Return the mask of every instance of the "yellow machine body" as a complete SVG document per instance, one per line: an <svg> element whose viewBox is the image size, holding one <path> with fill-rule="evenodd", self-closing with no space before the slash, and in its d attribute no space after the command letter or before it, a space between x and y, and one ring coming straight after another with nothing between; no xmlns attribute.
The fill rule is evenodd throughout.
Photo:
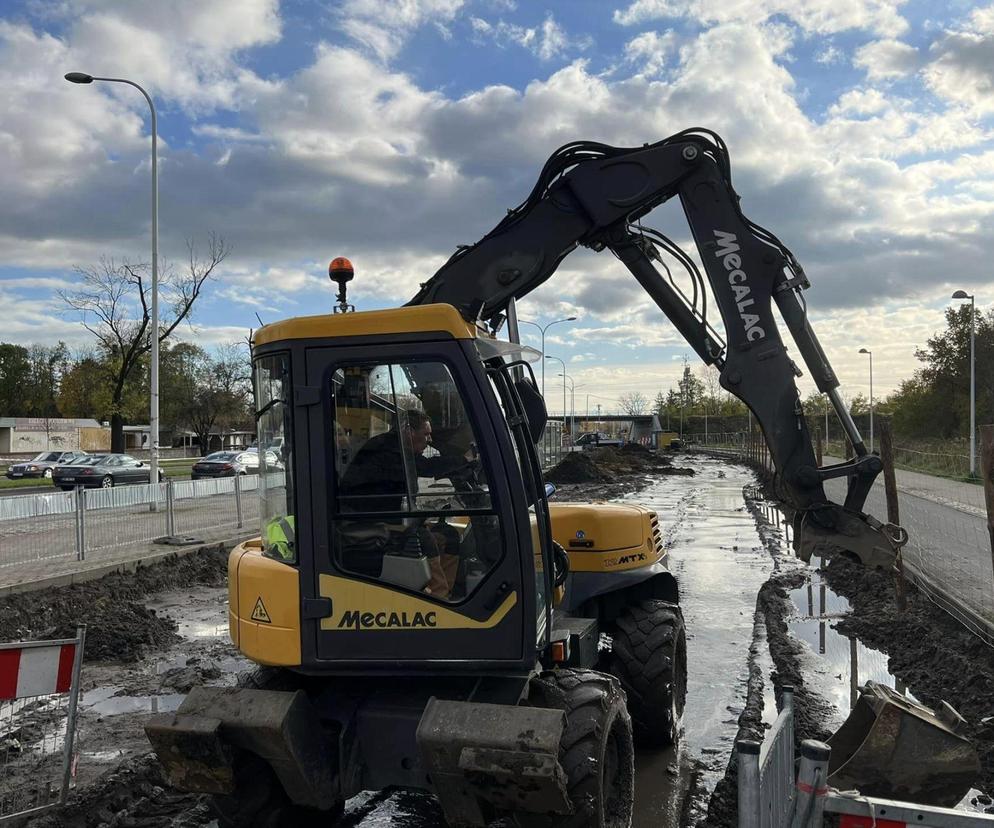
<svg viewBox="0 0 994 828"><path fill-rule="evenodd" d="M569 554L571 572L602 572L607 573L632 570L660 562L666 555L657 514L646 507L631 504L597 503L551 503L550 507L553 537Z"/></svg>

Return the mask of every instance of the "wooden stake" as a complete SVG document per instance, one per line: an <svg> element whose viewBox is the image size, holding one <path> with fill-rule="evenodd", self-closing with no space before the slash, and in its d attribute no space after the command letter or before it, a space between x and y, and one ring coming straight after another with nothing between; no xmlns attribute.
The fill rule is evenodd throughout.
<svg viewBox="0 0 994 828"><path fill-rule="evenodd" d="M880 457L882 462L887 508L887 519L889 523L900 525L899 503L894 461L892 430L890 417L878 417L878 424L880 443ZM895 596L898 610L902 612L906 609L906 584L903 567L903 557L899 549L895 561Z"/></svg>

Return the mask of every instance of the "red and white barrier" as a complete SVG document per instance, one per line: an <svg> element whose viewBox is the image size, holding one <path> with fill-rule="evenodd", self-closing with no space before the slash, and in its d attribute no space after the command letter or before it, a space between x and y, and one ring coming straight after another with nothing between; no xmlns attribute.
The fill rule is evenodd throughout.
<svg viewBox="0 0 994 828"><path fill-rule="evenodd" d="M0 701L54 694L68 693L71 688L77 643L47 642L40 646L24 644L10 648L0 649Z"/></svg>

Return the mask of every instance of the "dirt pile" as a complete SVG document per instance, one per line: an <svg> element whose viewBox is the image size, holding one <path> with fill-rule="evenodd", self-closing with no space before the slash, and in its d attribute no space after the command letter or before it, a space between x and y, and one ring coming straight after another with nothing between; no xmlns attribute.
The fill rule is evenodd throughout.
<svg viewBox="0 0 994 828"><path fill-rule="evenodd" d="M658 454L639 444L627 444L619 448L602 447L587 451L570 452L545 476L548 481L557 484L598 483L617 481L619 477L628 477L651 474L656 475L664 474L693 475L694 469L673 466L670 457Z"/></svg>
<svg viewBox="0 0 994 828"><path fill-rule="evenodd" d="M187 586L223 586L226 581L227 551L223 545L215 545L182 557L171 557L160 563L138 569L132 573L113 573L97 580L17 595L0 600L0 642L74 637L77 624L87 624L85 660L136 661L148 650L164 648L176 640L174 622L145 607L143 599L150 593Z"/></svg>
<svg viewBox="0 0 994 828"><path fill-rule="evenodd" d="M610 479L593 460L592 453L580 452L574 452L567 455L544 476L546 480L555 484L570 484L600 482L605 482Z"/></svg>
<svg viewBox="0 0 994 828"><path fill-rule="evenodd" d="M850 601L852 610L837 626L840 633L855 636L868 645L889 655L888 669L904 682L915 696L927 705L935 707L944 699L967 720L966 734L977 747L983 770L975 786L989 793L994 790L994 722L984 724L983 718L994 716L994 650L963 627L911 585L907 585L907 609L900 613L895 604L893 577L880 571L871 572L841 557L835 557L828 566L827 579L831 587Z"/></svg>

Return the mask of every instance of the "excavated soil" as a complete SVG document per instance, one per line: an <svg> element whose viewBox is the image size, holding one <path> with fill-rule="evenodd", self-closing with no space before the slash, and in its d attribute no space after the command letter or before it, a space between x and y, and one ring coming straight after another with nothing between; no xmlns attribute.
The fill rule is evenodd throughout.
<svg viewBox="0 0 994 828"><path fill-rule="evenodd" d="M97 580L11 596L0 601L0 641L36 640L74 637L77 624L87 624L85 661L107 661L134 662L151 650L164 648L177 640L174 622L145 607L144 599L150 594L172 588L191 586L225 586L226 580L227 550L223 544L202 548L197 553L171 557L160 563L138 568L135 572L113 573Z"/></svg>
<svg viewBox="0 0 994 828"><path fill-rule="evenodd" d="M914 696L932 708L944 700L953 706L967 721L965 733L977 746L982 770L975 787L989 792L994 791L994 650L964 628L913 586L908 583L906 609L902 612L896 608L893 577L880 571L868 572L857 564L837 556L827 568L827 583L852 604L852 612L838 623L838 629L889 655L888 669L906 684ZM980 802L992 810L990 802Z"/></svg>
<svg viewBox="0 0 994 828"><path fill-rule="evenodd" d="M584 485L583 491L586 498L612 497L643 488L648 482L648 475L694 475L694 469L673 466L671 455L658 454L638 444L628 444L620 448L603 447L587 451L570 452L544 476L546 480L557 485L607 484L603 489Z"/></svg>

